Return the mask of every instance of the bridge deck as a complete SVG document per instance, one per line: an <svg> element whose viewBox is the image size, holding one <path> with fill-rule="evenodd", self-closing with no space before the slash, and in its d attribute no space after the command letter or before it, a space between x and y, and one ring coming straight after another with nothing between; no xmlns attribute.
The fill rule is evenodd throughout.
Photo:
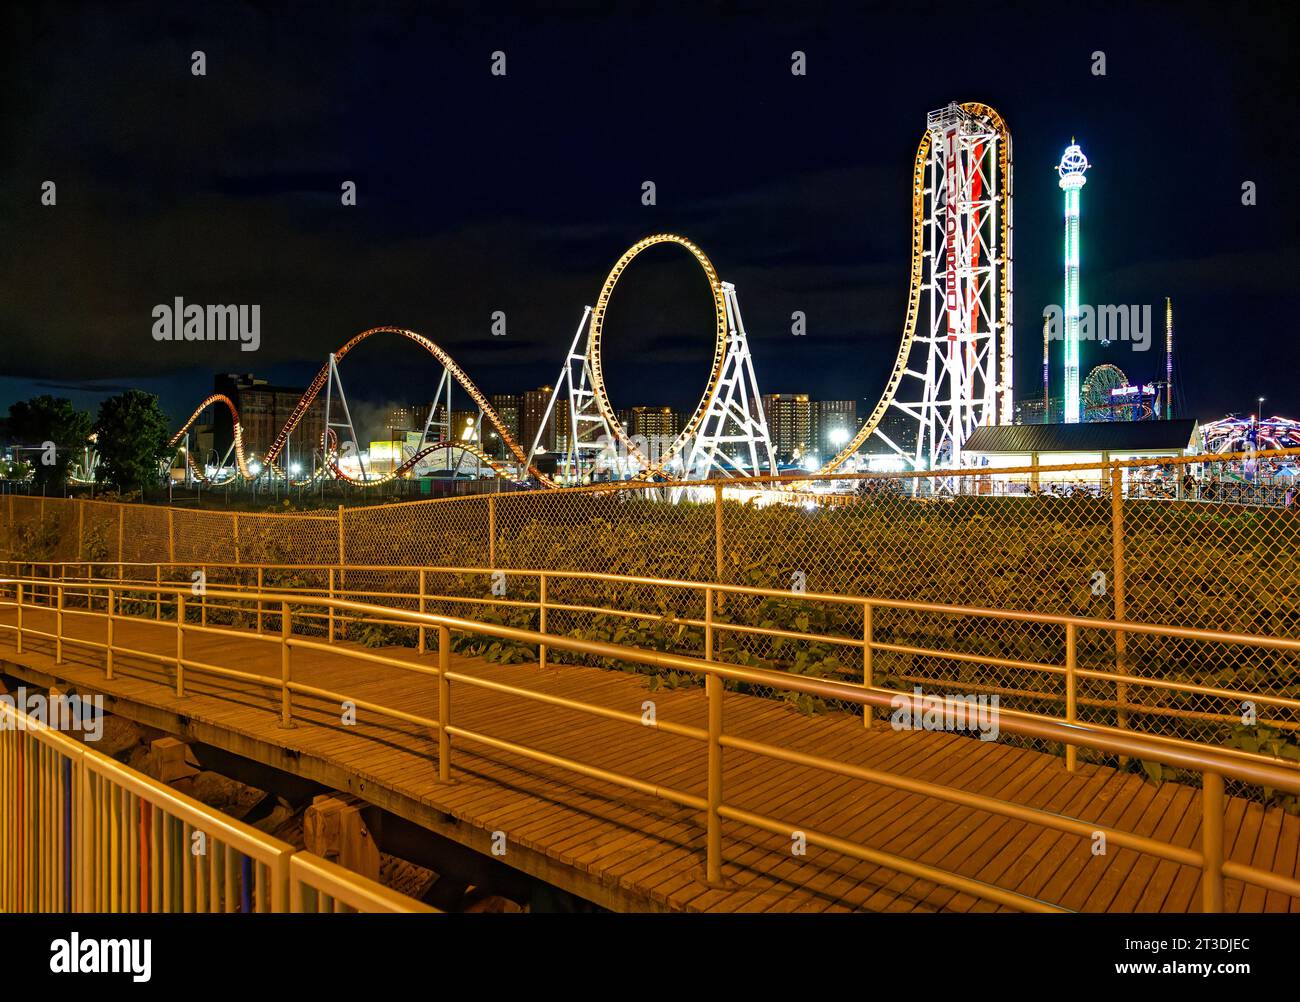
<svg viewBox="0 0 1300 1002"><path fill-rule="evenodd" d="M340 726L338 706L295 696L293 730L278 727L279 693L187 670L185 698L175 697L171 671L142 659L118 656L114 680L104 679L102 652L65 645L65 664L54 665L52 640L27 638L19 656L10 630L0 636L0 661L8 672L35 681L57 678L84 692L102 692L110 709L357 794L477 850L490 852L493 831L506 833L507 863L610 908L714 911L993 911L996 906L938 885L810 846L805 857L791 855L791 840L728 821L724 826L725 888L704 883L704 819L699 812L478 744L453 745L451 785L437 783L436 740L427 729L359 713L355 726ZM1076 909L1094 911L1187 911L1199 909L1199 870L1112 846L1106 856L1093 856L1089 841L974 810L728 749L724 782L727 803L842 837ZM1155 788L1135 775L1084 764L1071 776L1060 757L949 734L863 729L858 718L832 714L809 717L775 701L728 692L725 704L727 732L976 792L1194 846L1200 837L1200 792L1171 782ZM704 796L706 747L698 741L462 685L453 689L453 722L500 738ZM499 665L456 656L456 671L640 714L644 699L654 699L660 719L705 727L705 701L700 689L650 692L642 676L573 666ZM435 679L331 654L299 651L294 654L294 680L428 717L438 715ZM1295 875L1300 857L1300 819L1234 797L1226 816L1227 858ZM279 646L249 638L191 635L186 640L187 658L279 679ZM175 654L175 628L142 620L118 620L115 640L121 647ZM1226 910L1300 912L1300 900L1227 880ZM104 621L66 613L67 636L104 640ZM53 633L53 613L28 609L24 626ZM433 665L435 656L392 648L394 656ZM4 609L0 621L14 623L14 609Z"/></svg>

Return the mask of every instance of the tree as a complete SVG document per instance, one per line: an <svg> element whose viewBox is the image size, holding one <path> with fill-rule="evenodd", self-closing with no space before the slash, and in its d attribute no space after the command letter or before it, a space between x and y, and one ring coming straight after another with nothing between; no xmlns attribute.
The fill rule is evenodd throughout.
<svg viewBox="0 0 1300 1002"><path fill-rule="evenodd" d="M100 459L99 477L126 492L155 482L159 476L159 464L166 454L170 437L168 420L161 408L155 395L139 390L130 390L108 398L101 403L94 429L97 451Z"/></svg>
<svg viewBox="0 0 1300 1002"><path fill-rule="evenodd" d="M9 406L9 430L16 442L28 450L23 457L32 469L33 482L46 489L61 488L67 480L69 468L85 449L91 428L91 416L86 412L77 410L68 399L44 395L16 403Z"/></svg>

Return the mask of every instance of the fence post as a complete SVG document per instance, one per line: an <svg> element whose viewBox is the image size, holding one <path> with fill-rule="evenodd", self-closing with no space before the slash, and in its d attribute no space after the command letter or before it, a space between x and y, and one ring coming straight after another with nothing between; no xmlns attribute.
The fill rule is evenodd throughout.
<svg viewBox="0 0 1300 1002"><path fill-rule="evenodd" d="M292 626L288 602L282 600L281 605L281 717L280 726L287 728L293 726L291 716L291 702L289 686L291 678L291 647L289 642L292 632Z"/></svg>
<svg viewBox="0 0 1300 1002"><path fill-rule="evenodd" d="M24 587L21 581L17 585L17 594L16 653L21 654L23 651L23 603Z"/></svg>
<svg viewBox="0 0 1300 1002"><path fill-rule="evenodd" d="M863 685L867 688L874 688L873 641L873 609L871 603L867 602L863 606ZM864 728L870 728L874 718L874 707L869 704L863 704Z"/></svg>
<svg viewBox="0 0 1300 1002"><path fill-rule="evenodd" d="M708 805L706 867L706 882L716 885L722 882L721 818L720 813L723 796L723 749L721 744L723 717L723 685L720 677L711 672L706 677L706 693L708 701L708 754L707 799Z"/></svg>
<svg viewBox="0 0 1300 1002"><path fill-rule="evenodd" d="M123 580L123 569L122 564L124 560L124 521L125 505L119 503L118 508L118 536L117 556L119 581Z"/></svg>
<svg viewBox="0 0 1300 1002"><path fill-rule="evenodd" d="M161 586L162 582L161 575L161 565L156 565L156 581L155 620L161 620Z"/></svg>
<svg viewBox="0 0 1300 1002"><path fill-rule="evenodd" d="M106 651L106 680L112 680L114 665L114 630L115 608L115 592L110 586L107 590L107 606L106 610L107 622Z"/></svg>
<svg viewBox="0 0 1300 1002"><path fill-rule="evenodd" d="M176 661L176 694L179 698L184 696L183 680L184 674L184 648L185 600L184 593L180 592L177 596Z"/></svg>
<svg viewBox="0 0 1300 1002"><path fill-rule="evenodd" d="M496 495L488 495L488 568L495 568L496 564Z"/></svg>
<svg viewBox="0 0 1300 1002"><path fill-rule="evenodd" d="M257 569L256 586L258 594L257 607L257 633L261 635L264 631L264 604L261 595L264 584L264 572L263 568L260 564Z"/></svg>
<svg viewBox="0 0 1300 1002"><path fill-rule="evenodd" d="M724 554L723 521L722 514L722 485L720 481L714 484L714 521L715 543L715 581L723 584Z"/></svg>
<svg viewBox="0 0 1300 1002"><path fill-rule="evenodd" d="M450 783L450 737L447 730L451 717L451 692L449 679L451 644L449 627L439 625L439 661L438 684L439 691L438 708L439 782Z"/></svg>
<svg viewBox="0 0 1300 1002"><path fill-rule="evenodd" d="M1111 467L1111 496L1113 571L1112 589L1114 598L1114 617L1118 622L1126 619L1125 600L1125 558L1123 537L1122 470L1116 465ZM1124 632L1117 630L1115 634L1116 670L1120 675L1127 672L1126 639ZM1116 682L1116 696L1118 705L1117 726L1124 729L1127 721L1126 703L1127 693L1127 683Z"/></svg>
<svg viewBox="0 0 1300 1002"><path fill-rule="evenodd" d="M1066 722L1071 725L1077 723L1077 626L1073 623L1066 623ZM1077 745L1067 744L1065 750L1066 769L1070 772L1075 772L1077 767Z"/></svg>
<svg viewBox="0 0 1300 1002"><path fill-rule="evenodd" d="M337 541L338 563L341 568L345 563L344 507L340 504L337 509Z"/></svg>
<svg viewBox="0 0 1300 1002"><path fill-rule="evenodd" d="M1211 771L1204 771L1203 776L1202 803L1202 843L1203 863L1202 886L1202 911L1209 913L1222 913L1224 900L1223 875L1224 825L1224 781L1222 775Z"/></svg>

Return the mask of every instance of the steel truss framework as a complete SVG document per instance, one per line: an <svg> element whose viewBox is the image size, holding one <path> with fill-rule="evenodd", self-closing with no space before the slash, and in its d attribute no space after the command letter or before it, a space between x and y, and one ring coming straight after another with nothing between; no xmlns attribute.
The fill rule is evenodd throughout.
<svg viewBox="0 0 1300 1002"><path fill-rule="evenodd" d="M765 469L776 470L775 459L735 288L731 283L721 282L726 332L721 364L711 393L707 393L692 419L698 430L683 443L679 438L662 451L640 436L633 436L620 426L615 428L602 412L593 365L591 330L592 308L586 307L530 449L527 463L532 466L542 448L542 436L557 407L567 407L569 432L557 468L557 478L570 485L598 479L644 479L657 473L666 479L700 479L751 476ZM614 412L606 397L607 410Z"/></svg>
<svg viewBox="0 0 1300 1002"><path fill-rule="evenodd" d="M855 456L873 435L910 468L955 468L963 464L962 446L976 426L1013 421L1012 236L1012 160L1010 131L996 110L982 103L951 104L930 114L914 160L912 195L912 251L908 303L901 343L885 391L856 436L820 472L834 472ZM896 442L880 429L891 409L906 415L908 427L915 430L915 442ZM925 331L918 331L922 297L929 292L929 321Z"/></svg>
<svg viewBox="0 0 1300 1002"><path fill-rule="evenodd" d="M579 483L595 474L643 481L752 475L776 464L734 286L721 281L709 257L685 237L660 232L635 243L612 266L594 306L584 312L542 422L544 429L559 405L567 408L569 419L560 479ZM902 339L884 392L858 433L820 472L834 472L855 456L873 435L912 468L956 468L963 464L963 444L977 425L1012 422L1012 165L1010 132L995 108L969 101L932 111L915 155L912 190L912 246L909 291ZM456 380L479 408L479 435L486 424L494 427L514 460L515 470L489 462L498 475L530 477L547 488L560 484L537 467L541 432L527 452L517 443L476 385L443 349L418 333L397 327L378 327L357 334L334 353L306 391L266 454L263 474L285 476L276 462L289 437L321 390L341 398L343 421L327 416L320 471L371 487L409 470L436 447L481 457L481 445L456 443L450 420L451 381ZM701 400L674 440L656 455L648 456L622 425L606 391L601 350L605 315L619 277L638 254L657 244L675 244L687 250L702 267L714 300L715 354ZM396 334L419 345L443 364L443 375L418 448L388 477L354 479L338 468L336 425L356 441L336 365L360 341L380 333ZM913 442L894 442L880 428L890 410L905 415L916 436ZM240 477L254 477L243 455L237 412L226 399L236 421L235 455ZM928 291L929 323L919 330L922 301ZM198 410L172 443L179 441L197 417Z"/></svg>

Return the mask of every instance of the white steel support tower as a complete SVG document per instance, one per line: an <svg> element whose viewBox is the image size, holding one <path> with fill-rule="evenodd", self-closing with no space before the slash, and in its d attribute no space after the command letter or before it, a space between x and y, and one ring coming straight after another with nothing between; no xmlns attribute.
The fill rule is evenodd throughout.
<svg viewBox="0 0 1300 1002"><path fill-rule="evenodd" d="M913 297L895 382L852 448L860 444L867 428L912 469L957 469L964 465L963 446L975 427L1013 422L1010 134L997 112L985 105L952 103L927 115L927 130L917 154L914 197ZM902 412L909 419L895 430L916 431L914 440L897 442L880 426L885 406ZM921 305L928 292L928 322Z"/></svg>
<svg viewBox="0 0 1300 1002"><path fill-rule="evenodd" d="M708 406L698 431L687 448L683 476L689 480L707 479L713 476L740 477L758 475L765 468L774 474L777 468L751 356L734 286L730 283L722 282L728 325L727 351L717 389Z"/></svg>
<svg viewBox="0 0 1300 1002"><path fill-rule="evenodd" d="M621 450L612 430L596 404L590 369L588 335L592 308L586 306L529 451L525 468L533 466L542 447L543 434L559 407L567 408L568 431L562 451L557 442L557 477L570 484L579 484L591 479L625 479L634 471L635 461Z"/></svg>
<svg viewBox="0 0 1300 1002"><path fill-rule="evenodd" d="M897 403L918 422L913 468L957 468L963 465L962 448L975 427L1005 420L1000 403L1009 411L1011 393L1009 365L999 386L1000 337L999 283L1003 249L998 246L1002 205L998 172L998 131L986 120L952 104L927 116L932 151L928 167L928 207L925 236L930 313L929 330L918 332L918 340L926 347L924 371L910 371L923 382L920 403Z"/></svg>
<svg viewBox="0 0 1300 1002"><path fill-rule="evenodd" d="M368 479L361 451L337 367L336 355L332 352L329 357L328 370L328 381L326 385L325 426L325 441L322 446L324 454L328 458L328 440L330 429L335 430L338 441L335 461L341 469L341 459L350 452L357 460L360 469L362 481ZM343 415L343 420L335 422L332 418L333 399L336 391ZM346 438L341 434L344 430L347 434Z"/></svg>
<svg viewBox="0 0 1300 1002"><path fill-rule="evenodd" d="M439 442L449 442L453 440L452 417L452 379L450 371L444 366L443 373L431 404L422 432L421 439L410 455L417 454L427 446ZM452 450L449 446L446 450L437 450L443 454L445 464L442 468L449 468ZM434 467L437 453L429 457L425 465ZM403 460L409 458L403 449ZM441 417L437 416L441 407Z"/></svg>

